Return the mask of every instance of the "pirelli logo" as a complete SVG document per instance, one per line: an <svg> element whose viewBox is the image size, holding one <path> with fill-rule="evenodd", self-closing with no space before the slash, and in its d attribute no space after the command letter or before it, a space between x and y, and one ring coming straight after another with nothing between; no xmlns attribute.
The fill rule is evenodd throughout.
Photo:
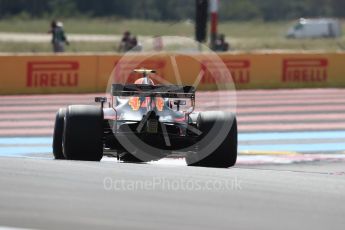
<svg viewBox="0 0 345 230"><path fill-rule="evenodd" d="M226 60L222 62L202 62L202 70L204 71L204 75L201 81L202 84L229 83L233 82L236 84L246 84L250 83L250 70L251 64L249 60Z"/></svg>
<svg viewBox="0 0 345 230"><path fill-rule="evenodd" d="M28 62L27 67L27 87L43 87L41 88L50 87L74 87L78 86L79 76L79 63L74 61L51 61L43 62Z"/></svg>
<svg viewBox="0 0 345 230"><path fill-rule="evenodd" d="M285 82L326 82L328 78L328 60L324 58L312 58L308 59L287 59L283 60L283 74L282 81Z"/></svg>

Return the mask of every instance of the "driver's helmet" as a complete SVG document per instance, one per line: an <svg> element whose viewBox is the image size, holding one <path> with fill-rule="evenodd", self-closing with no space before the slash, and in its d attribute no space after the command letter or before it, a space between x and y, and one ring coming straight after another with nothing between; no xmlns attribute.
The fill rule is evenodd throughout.
<svg viewBox="0 0 345 230"><path fill-rule="evenodd" d="M131 106L133 110L139 110L140 108L145 109L143 108L147 108L148 104L150 104L150 98L148 97L131 97L129 101L129 105ZM164 107L164 99L160 97L158 97L152 102L151 103L151 107L158 111L163 111ZM153 81L150 79L149 78L149 82L146 82L148 78L139 78L133 83L136 84L144 84L155 85Z"/></svg>
<svg viewBox="0 0 345 230"><path fill-rule="evenodd" d="M134 83L135 84L144 84L155 85L153 81L151 80L153 79L149 79L149 81L147 84L146 80L147 82L146 78L141 78L137 79Z"/></svg>

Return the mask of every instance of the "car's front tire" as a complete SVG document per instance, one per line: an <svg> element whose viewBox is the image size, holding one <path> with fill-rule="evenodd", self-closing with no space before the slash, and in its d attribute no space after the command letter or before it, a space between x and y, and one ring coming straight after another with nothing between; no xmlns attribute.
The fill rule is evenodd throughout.
<svg viewBox="0 0 345 230"><path fill-rule="evenodd" d="M99 161L102 159L103 155L103 112L102 108L96 106L88 105L73 105L67 107L64 128L63 145L63 149L64 157L69 160Z"/></svg>

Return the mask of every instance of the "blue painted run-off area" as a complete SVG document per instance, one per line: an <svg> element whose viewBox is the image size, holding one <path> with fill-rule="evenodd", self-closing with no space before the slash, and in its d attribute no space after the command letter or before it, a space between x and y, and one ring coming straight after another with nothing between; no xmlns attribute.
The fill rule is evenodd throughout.
<svg viewBox="0 0 345 230"><path fill-rule="evenodd" d="M303 152L324 152L345 151L345 142L341 141L334 141L331 143L323 143L323 140L345 140L345 131L331 131L327 132L305 132L271 133L253 133L239 134L239 142L245 142L256 141L255 145L249 144L247 145L239 144L239 151L280 151ZM51 145L52 141L52 137L0 137L0 156L20 156L30 154L52 153L52 149ZM299 140L319 140L314 143L309 144L298 143ZM296 140L294 144L274 144L275 141L280 141L280 143L284 143L284 140L288 140L291 142L291 140ZM266 141L262 144L258 143L261 141ZM271 142L272 140L272 144L266 144Z"/></svg>

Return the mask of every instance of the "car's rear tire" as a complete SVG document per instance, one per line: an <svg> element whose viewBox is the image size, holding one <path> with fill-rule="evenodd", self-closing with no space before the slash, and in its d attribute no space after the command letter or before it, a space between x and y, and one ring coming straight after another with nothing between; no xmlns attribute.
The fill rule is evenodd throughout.
<svg viewBox="0 0 345 230"><path fill-rule="evenodd" d="M73 105L67 107L64 128L63 145L63 149L64 157L69 160L99 161L102 159L103 155L103 112L102 108L96 106L86 105Z"/></svg>
<svg viewBox="0 0 345 230"><path fill-rule="evenodd" d="M235 165L237 158L237 124L235 115L231 113L218 111L216 112L203 112L199 114L198 121L198 129L203 133L200 137L199 144L206 135L208 135L213 126L216 125L216 129L222 127L229 127L225 128L226 132L223 139L218 146L212 152L200 154L201 150L205 149L208 145L207 142L198 146L199 149L195 153L191 153L187 154L186 159L187 165L192 166L210 167L225 168L231 167ZM214 139L208 141L214 141Z"/></svg>
<svg viewBox="0 0 345 230"><path fill-rule="evenodd" d="M53 154L55 159L65 159L65 158L63 154L62 140L63 140L64 121L66 113L66 109L64 108L60 108L57 113L56 116L54 128L53 139L52 147L53 149Z"/></svg>

